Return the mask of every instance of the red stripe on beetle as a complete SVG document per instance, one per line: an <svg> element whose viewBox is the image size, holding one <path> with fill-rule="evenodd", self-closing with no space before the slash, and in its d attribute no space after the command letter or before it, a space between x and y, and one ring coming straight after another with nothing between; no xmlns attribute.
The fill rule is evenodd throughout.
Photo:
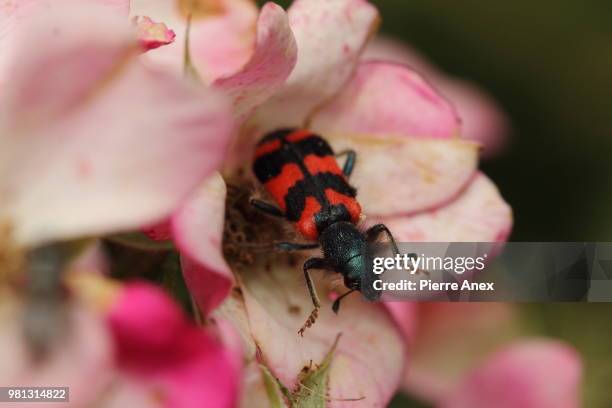
<svg viewBox="0 0 612 408"><path fill-rule="evenodd" d="M269 153L276 151L276 150L280 149L281 145L281 141L277 139L275 140L269 141L262 144L257 147L255 151L255 159L257 159Z"/></svg>
<svg viewBox="0 0 612 408"><path fill-rule="evenodd" d="M293 132L287 136L286 135L286 140L290 142L294 143L307 138L313 136L312 132L308 130L301 129Z"/></svg>
<svg viewBox="0 0 612 408"><path fill-rule="evenodd" d="M351 217L352 223L358 223L361 213L361 208L359 203L352 197L347 196L336 191L330 188L325 189L325 194L329 202L333 205L344 205L348 211Z"/></svg>
<svg viewBox="0 0 612 408"><path fill-rule="evenodd" d="M303 179L303 174L299 166L294 163L288 163L283 166L280 174L265 183L265 188L275 200L281 209L284 211L286 210L285 199L289 189L295 185L298 182Z"/></svg>
<svg viewBox="0 0 612 408"><path fill-rule="evenodd" d="M301 214L296 226L298 230L302 235L308 239L312 240L316 240L318 236L318 232L315 220L315 215L321 210L321 206L315 197L311 196L307 196L305 201L305 205L304 210Z"/></svg>
<svg viewBox="0 0 612 408"><path fill-rule="evenodd" d="M321 157L314 154L308 154L304 159L304 163L306 167L310 174L314 175L319 173L323 173L327 172L338 175L343 175L342 171L338 165L336 160L334 156L327 156Z"/></svg>

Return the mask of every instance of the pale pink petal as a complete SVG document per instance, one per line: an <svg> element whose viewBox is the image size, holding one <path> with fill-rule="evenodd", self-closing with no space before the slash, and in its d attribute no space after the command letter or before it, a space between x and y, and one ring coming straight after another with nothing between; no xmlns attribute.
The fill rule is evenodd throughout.
<svg viewBox="0 0 612 408"><path fill-rule="evenodd" d="M405 217L378 218L373 221L384 221L393 233L397 241L408 242L501 242L506 240L512 227L512 211L508 204L504 201L495 185L482 173L478 173L470 184L455 199L444 206L426 212Z"/></svg>
<svg viewBox="0 0 612 408"><path fill-rule="evenodd" d="M357 154L357 162L350 182L359 189L358 197L366 215L371 217L406 215L439 207L447 203L459 194L471 180L476 172L478 151L477 145L455 138L446 140L374 136L348 136L325 133L335 151L340 152L346 149L354 149Z"/></svg>
<svg viewBox="0 0 612 408"><path fill-rule="evenodd" d="M213 92L194 88L174 77L144 67L138 63L136 42L126 21L101 8L73 6L68 10L51 10L27 31L15 56L11 80L2 94L0 125L0 194L3 198L0 214L13 222L16 240L23 244L35 244L46 240L67 238L133 228L151 223L165 217L197 185L220 164L232 131L231 110L223 97ZM30 47L32 43L44 43L46 47Z"/></svg>
<svg viewBox="0 0 612 408"><path fill-rule="evenodd" d="M300 265L291 266L279 259L269 267L262 266L245 270L241 275L244 297L252 335L259 348L259 358L283 384L293 390L298 384L298 376L302 370L316 367L330 350L337 335L341 334L337 348L333 355L329 377L329 407L355 406L355 401L340 401L340 399L356 399L364 397L364 406L380 407L386 406L396 389L404 367L404 351L400 334L383 307L365 302L357 295L346 298L338 315L333 314L331 307L329 280L315 279L322 305L317 322L301 336L297 333L313 307L307 291Z"/></svg>
<svg viewBox="0 0 612 408"><path fill-rule="evenodd" d="M201 17L193 16L191 23L191 30L189 38L189 49L192 62L201 79L207 84L218 78L231 75L237 72L248 62L252 55L255 47L256 35L256 24L258 12L256 4L251 0L220 0L221 13ZM147 53L144 58L157 65L165 67L177 73L182 73L184 66L184 52L187 22L185 17L180 13L175 0L131 0L131 16L147 16L156 21L164 22L167 26L173 29L177 36L174 43Z"/></svg>
<svg viewBox="0 0 612 408"><path fill-rule="evenodd" d="M448 98L456 108L461 118L461 134L464 138L475 141L483 145L483 155L489 156L499 151L503 146L507 136L509 125L509 120L492 97L473 83L449 76L442 72L415 49L398 41L384 37L377 37L365 48L363 59L382 59L407 64L422 74L427 80L431 81L444 96Z"/></svg>
<svg viewBox="0 0 612 408"><path fill-rule="evenodd" d="M0 360L2 364L0 371L0 382L3 386L44 387L53 386L70 388L70 402L76 406L89 406L98 400L111 382L113 363L113 349L109 334L102 320L75 304L69 304L66 309L69 327L67 331L59 330L59 335L63 336L56 346L50 350L49 358L40 364L35 364L22 336L22 323L23 309L22 305L12 301L4 291L0 311ZM40 406L40 402L30 404L17 404L21 406Z"/></svg>
<svg viewBox="0 0 612 408"><path fill-rule="evenodd" d="M352 79L333 102L315 115L311 125L313 129L324 134L339 132L378 135L376 134L407 136L422 138L450 138L459 135L460 121L453 106L434 89L430 84L414 71L403 65L380 61L361 62Z"/></svg>
<svg viewBox="0 0 612 408"><path fill-rule="evenodd" d="M410 342L416 334L417 326L417 314L419 310L418 302L389 302L383 303L393 318L394 321L399 328L407 342Z"/></svg>
<svg viewBox="0 0 612 408"><path fill-rule="evenodd" d="M409 314L394 313L395 317L407 318L412 326L412 335L408 338L410 362L403 384L403 390L427 401L440 402L458 385L467 371L502 344L518 335L518 326L517 315L511 305L500 303L418 303L416 307L402 302L386 303L386 305L399 309L403 306L409 310Z"/></svg>
<svg viewBox="0 0 612 408"><path fill-rule="evenodd" d="M229 93L233 99L237 117L242 118L251 113L253 109L273 95L285 82L296 63L297 53L296 43L290 28L286 13L281 7L273 3L268 3L262 8L259 18L257 28L257 39L254 52L247 64L238 72L230 76L219 78L214 82L214 86Z"/></svg>
<svg viewBox="0 0 612 408"><path fill-rule="evenodd" d="M97 2L101 4L106 5L127 17L129 13L130 9L130 0L85 0L88 1L92 1Z"/></svg>
<svg viewBox="0 0 612 408"><path fill-rule="evenodd" d="M227 295L233 283L233 277L231 271L224 258L221 250L224 221L226 188L223 179L219 174L215 174L207 180L179 210L172 217L172 228L174 240L182 255L182 267L185 280L190 292L203 312L207 314L220 304Z"/></svg>
<svg viewBox="0 0 612 408"><path fill-rule="evenodd" d="M143 49L148 50L159 48L160 46L167 45L173 42L176 36L175 32L167 27L164 23L157 23L148 17L138 17L135 21L137 29L137 35Z"/></svg>
<svg viewBox="0 0 612 408"><path fill-rule="evenodd" d="M46 12L49 7L63 1L67 3L74 2L74 0L4 0L0 2L0 85L6 80L5 76L9 63L9 57L15 48L15 42L14 33L16 28L27 22L34 17ZM88 3L93 5L100 4L117 13L127 17L129 10L129 0L84 0L83 3Z"/></svg>
<svg viewBox="0 0 612 408"><path fill-rule="evenodd" d="M575 350L560 342L541 340L532 340L517 343L497 353L470 373L454 393L450 394L441 406L445 408L541 408L545 407L566 408L577 408L582 406L580 398L580 384L582 376L582 364Z"/></svg>
<svg viewBox="0 0 612 408"><path fill-rule="evenodd" d="M376 8L365 0L340 0L336 1L318 0L295 0L288 11L290 25L298 44L298 58L296 66L289 78L285 87L270 101L258 111L256 122L264 131L284 126L303 126L308 115L317 107L331 98L342 88L353 72L359 56L368 39L375 29L379 17Z"/></svg>
<svg viewBox="0 0 612 408"><path fill-rule="evenodd" d="M126 286L107 316L116 346L116 361L123 373L157 394L167 407L183 408L200 407L204 401L211 406L221 408L234 406L237 399L240 358L234 345L227 347L209 331L198 327L190 323L176 304L159 289L152 285L141 283L134 283Z"/></svg>

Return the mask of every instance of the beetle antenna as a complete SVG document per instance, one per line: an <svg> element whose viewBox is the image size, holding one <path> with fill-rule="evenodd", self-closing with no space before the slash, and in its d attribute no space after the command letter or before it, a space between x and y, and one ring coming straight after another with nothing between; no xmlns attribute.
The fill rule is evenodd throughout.
<svg viewBox="0 0 612 408"><path fill-rule="evenodd" d="M351 289L351 290L338 297L333 303L332 308L333 312L336 314L338 313L340 306L340 304L341 300L355 291L355 289Z"/></svg>

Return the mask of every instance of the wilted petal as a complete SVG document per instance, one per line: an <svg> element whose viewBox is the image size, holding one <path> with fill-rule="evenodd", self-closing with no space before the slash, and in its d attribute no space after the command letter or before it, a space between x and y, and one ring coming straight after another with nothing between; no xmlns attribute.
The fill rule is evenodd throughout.
<svg viewBox="0 0 612 408"><path fill-rule="evenodd" d="M575 350L560 342L543 340L522 341L497 353L470 373L455 392L451 394L441 406L445 408L487 408L491 407L508 408L540 408L544 407L567 408L576 408L581 406L580 397L580 383L582 376L582 364Z"/></svg>
<svg viewBox="0 0 612 408"><path fill-rule="evenodd" d="M101 8L73 6L68 10L54 10L35 22L23 37L13 65L11 80L2 94L0 129L0 196L3 200L0 212L14 223L16 239L23 244L34 244L51 239L61 239L138 227L158 220L166 215L221 162L232 130L229 107L224 98L212 92L194 88L171 76L145 68L137 62L136 42L126 21ZM30 47L34 42L46 47Z"/></svg>
<svg viewBox="0 0 612 408"><path fill-rule="evenodd" d="M360 201L366 214L373 217L384 216L406 215L438 207L449 202L453 198L468 184L476 171L477 163L478 147L473 143L454 138L446 140L373 136L338 136L328 133L324 133L337 153L347 149L354 149L357 154L357 162L350 182L358 188Z"/></svg>
<svg viewBox="0 0 612 408"><path fill-rule="evenodd" d="M137 29L137 36L144 50L151 50L164 45L167 45L173 42L176 36L175 32L167 27L164 23L156 23L148 17L138 17L135 21Z"/></svg>
<svg viewBox="0 0 612 408"><path fill-rule="evenodd" d="M411 66L434 84L439 91L455 106L461 118L461 136L465 138L482 144L484 155L488 156L497 152L503 147L509 127L508 119L496 102L491 96L471 82L448 76L433 65L415 49L392 39L383 37L378 37L372 41L364 51L363 59L381 59L397 62Z"/></svg>
<svg viewBox="0 0 612 408"><path fill-rule="evenodd" d="M501 345L518 334L517 316L511 305L500 303L418 303L394 302L385 304L398 309L393 316L407 318L411 325L412 331L407 339L409 346L410 365L404 378L403 386L404 390L425 400L439 402L446 398L457 386L468 370ZM402 315L400 312L403 306L411 313Z"/></svg>
<svg viewBox="0 0 612 408"><path fill-rule="evenodd" d="M250 59L255 46L256 36L256 25L258 10L253 0L218 0L219 12L203 16L199 15L192 16L189 40L189 49L191 60L199 75L207 84L220 77L231 75L239 71ZM174 43L147 53L144 57L152 63L166 67L176 73L183 72L185 57L184 53L187 24L186 16L181 13L176 0L131 0L131 16L147 16L156 21L164 22L167 26L173 29L177 36Z"/></svg>
<svg viewBox="0 0 612 408"><path fill-rule="evenodd" d="M240 358L234 345L226 346L209 331L189 323L176 304L158 288L144 283L134 283L126 286L107 316L116 346L116 361L123 373L146 388L164 402L166 407L200 407L203 401L215 407L232 407L237 400Z"/></svg>
<svg viewBox="0 0 612 408"><path fill-rule="evenodd" d="M257 39L254 52L247 64L238 72L230 76L219 78L214 82L214 86L227 92L233 99L237 117L242 118L251 113L253 109L273 95L285 82L296 63L297 53L296 43L288 23L287 15L281 7L273 3L268 3L262 8L259 18L257 28Z"/></svg>
<svg viewBox="0 0 612 408"><path fill-rule="evenodd" d="M508 204L504 201L495 185L482 173L477 173L472 182L452 201L445 205L433 210L407 217L392 217L376 220L385 222L393 233L397 241L408 242L498 242L505 241L510 232L512 224L512 211Z"/></svg>
<svg viewBox="0 0 612 408"><path fill-rule="evenodd" d="M389 62L371 61L361 63L352 79L333 102L315 115L312 122L312 129L323 133L343 132L367 134L397 135L424 138L449 138L459 135L460 121L453 106L444 98L421 76L406 66Z"/></svg>
<svg viewBox="0 0 612 408"><path fill-rule="evenodd" d="M259 110L256 119L257 125L265 130L269 130L284 126L302 126L312 110L328 100L342 88L353 72L355 65L364 46L376 27L378 16L377 10L365 0L340 0L336 1L318 0L295 0L288 11L290 25L298 44L298 61L285 86L275 97Z"/></svg>
<svg viewBox="0 0 612 408"><path fill-rule="evenodd" d="M224 222L226 188L222 177L217 173L208 179L178 211L173 215L172 222L173 237L182 255L182 267L185 280L189 290L203 312L207 314L222 302L227 295L233 283L232 273L223 256L221 247Z"/></svg>
<svg viewBox="0 0 612 408"><path fill-rule="evenodd" d="M400 335L390 318L381 306L366 303L357 295L346 298L338 315L332 313L328 281L315 279L322 305L317 322L301 336L297 333L313 307L301 274L301 265L289 266L279 260L269 267L262 266L244 271L241 275L244 296L252 335L260 351L260 359L283 384L293 391L298 387L298 375L307 373L321 363L331 348L337 335L341 334L337 348L333 354L329 376L329 407L354 406L355 402L341 401L337 399L352 399L364 397L365 406L385 406L395 391L404 366L404 351Z"/></svg>
<svg viewBox="0 0 612 408"><path fill-rule="evenodd" d="M67 306L68 331L59 331L60 341L52 348L48 359L39 364L34 363L22 335L22 319L23 307L3 292L0 307L0 323L3 327L0 331L0 360L2 364L0 371L0 384L15 386L32 387L65 386L70 388L70 402L76 406L89 406L96 402L111 381L113 363L112 344L109 334L101 319L73 303ZM37 406L38 402L27 406Z"/></svg>

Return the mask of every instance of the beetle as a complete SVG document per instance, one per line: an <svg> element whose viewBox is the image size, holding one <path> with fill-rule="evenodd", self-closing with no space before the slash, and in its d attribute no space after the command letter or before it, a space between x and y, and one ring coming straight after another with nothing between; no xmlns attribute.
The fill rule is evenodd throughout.
<svg viewBox="0 0 612 408"><path fill-rule="evenodd" d="M392 234L384 224L378 224L364 230L358 226L361 216L361 207L356 198L356 189L348 183L356 162L356 151L348 150L335 154L328 142L322 137L308 130L289 128L269 132L256 144L252 171L277 204L250 198L251 205L262 212L271 216L283 218L294 223L298 232L310 242L301 243L291 242L276 242L276 248L288 251L322 248L322 257L309 258L302 266L308 289L314 308L305 324L299 331L300 335L316 321L320 302L309 271L313 269L333 271L342 274L345 286L350 290L333 301L333 312L338 313L341 299L355 291L360 291L367 300L374 301L380 299L381 291L373 289L372 257L368 254L367 245L376 241L382 233L387 236L395 252L400 253ZM347 156L342 170L335 158Z"/></svg>

